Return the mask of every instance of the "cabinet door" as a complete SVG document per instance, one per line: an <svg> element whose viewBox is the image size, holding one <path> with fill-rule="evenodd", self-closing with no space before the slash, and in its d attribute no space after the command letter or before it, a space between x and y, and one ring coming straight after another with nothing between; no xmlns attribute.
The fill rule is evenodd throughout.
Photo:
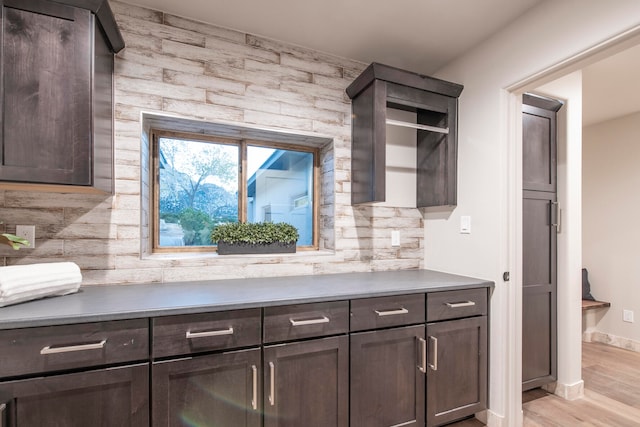
<svg viewBox="0 0 640 427"><path fill-rule="evenodd" d="M2 29L0 34L2 77L0 105L3 116L0 131L0 180L60 184L91 185L91 134L92 130L91 85L92 21L90 11L43 0L3 0L2 5Z"/></svg>
<svg viewBox="0 0 640 427"><path fill-rule="evenodd" d="M152 419L154 427L171 426L203 426L207 425L223 427L260 427L261 418L260 409L261 403L259 381L260 349L252 349L156 363L152 366L152 386L153 390Z"/></svg>
<svg viewBox="0 0 640 427"><path fill-rule="evenodd" d="M486 408L487 384L487 316L476 317L427 324L428 361L427 380L427 426L441 425L460 418L471 415Z"/></svg>
<svg viewBox="0 0 640 427"><path fill-rule="evenodd" d="M557 256L556 203L557 197L555 193L536 191L523 191L523 272L522 295L523 300L522 321L523 332L522 349L522 370L523 390L533 389L555 381L557 373L557 311Z"/></svg>
<svg viewBox="0 0 640 427"><path fill-rule="evenodd" d="M265 406L264 427L347 427L349 406L348 387L348 374L349 347L348 336L342 336L264 347Z"/></svg>
<svg viewBox="0 0 640 427"><path fill-rule="evenodd" d="M2 426L21 427L38 427L54 425L65 427L113 427L117 426L144 427L149 426L148 364L70 374L0 383L0 395L5 399L4 419L0 418Z"/></svg>
<svg viewBox="0 0 640 427"><path fill-rule="evenodd" d="M557 167L556 111L543 109L536 106L523 104L522 108L523 112L522 120L523 132L523 190L555 192L557 187ZM523 102L527 103L529 98L525 98Z"/></svg>
<svg viewBox="0 0 640 427"><path fill-rule="evenodd" d="M351 427L424 426L424 414L425 402L424 398L425 382L423 355L424 325L415 326L351 334Z"/></svg>

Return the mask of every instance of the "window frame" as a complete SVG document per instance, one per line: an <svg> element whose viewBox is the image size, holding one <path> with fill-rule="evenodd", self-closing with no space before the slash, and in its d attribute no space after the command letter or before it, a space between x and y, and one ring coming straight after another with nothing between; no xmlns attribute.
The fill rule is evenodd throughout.
<svg viewBox="0 0 640 427"><path fill-rule="evenodd" d="M217 246L159 246L160 234L159 230L160 218L159 205L160 183L159 139L164 138L228 145L234 145L238 147L238 222L247 222L247 165L248 147L252 146L309 153L313 154L313 168L312 175L313 179L312 210L312 245L297 246L297 250L302 251L319 250L319 227L320 175L320 149L303 145L284 143L243 138L233 138L222 136L156 129L151 129L150 134L152 143L150 152L151 160L150 180L151 184L151 195L150 236L152 253L188 253L192 252L209 253L217 253Z"/></svg>

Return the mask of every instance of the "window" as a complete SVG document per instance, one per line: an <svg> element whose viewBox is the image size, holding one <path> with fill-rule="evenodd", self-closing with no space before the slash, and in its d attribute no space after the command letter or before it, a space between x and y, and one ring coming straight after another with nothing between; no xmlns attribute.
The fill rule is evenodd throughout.
<svg viewBox="0 0 640 427"><path fill-rule="evenodd" d="M212 251L215 247L209 237L213 228L218 224L229 222L286 222L295 226L299 233L298 248L317 248L317 190L318 150L313 148L224 138L159 131L153 133L154 197L153 247L155 252L180 251Z"/></svg>

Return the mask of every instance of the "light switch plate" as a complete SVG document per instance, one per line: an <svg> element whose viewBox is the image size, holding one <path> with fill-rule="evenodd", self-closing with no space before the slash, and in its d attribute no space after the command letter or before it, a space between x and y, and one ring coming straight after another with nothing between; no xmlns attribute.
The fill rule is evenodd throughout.
<svg viewBox="0 0 640 427"><path fill-rule="evenodd" d="M471 232L471 217L469 216L461 216L460 219L460 233L463 234L470 234Z"/></svg>

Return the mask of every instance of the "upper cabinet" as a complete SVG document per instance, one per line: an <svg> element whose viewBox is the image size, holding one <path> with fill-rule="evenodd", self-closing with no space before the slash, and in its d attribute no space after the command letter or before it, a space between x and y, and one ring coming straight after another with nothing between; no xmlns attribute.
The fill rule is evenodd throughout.
<svg viewBox="0 0 640 427"><path fill-rule="evenodd" d="M385 201L386 147L386 125L411 127L416 129L417 156L416 169L417 186L416 207L456 206L457 154L457 100L463 88L461 85L372 62L345 91L352 100L352 204ZM416 123L387 119L387 107L416 113Z"/></svg>
<svg viewBox="0 0 640 427"><path fill-rule="evenodd" d="M0 110L2 114L0 131L0 184L1 188L17 188L26 184L39 184L32 189L51 189L59 191L94 191L111 193L113 186L113 85L114 53L125 47L107 0L0 0L2 8L2 28L0 34L0 61L2 68L2 79L0 85Z"/></svg>

